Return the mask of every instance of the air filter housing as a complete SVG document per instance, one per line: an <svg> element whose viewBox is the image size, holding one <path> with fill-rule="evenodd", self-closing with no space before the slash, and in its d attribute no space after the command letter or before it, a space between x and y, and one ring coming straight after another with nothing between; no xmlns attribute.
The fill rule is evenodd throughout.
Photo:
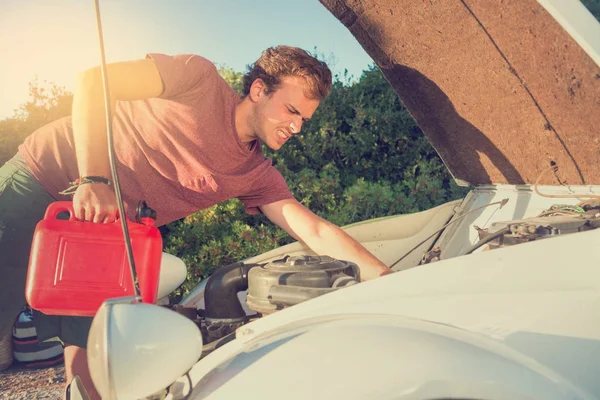
<svg viewBox="0 0 600 400"><path fill-rule="evenodd" d="M288 256L271 262L265 265L251 269L248 274L248 289L247 303L250 308L262 314L267 314L302 302L356 283L360 282L359 271L357 265L347 261L337 260L327 256L315 256L304 255L300 256Z"/></svg>

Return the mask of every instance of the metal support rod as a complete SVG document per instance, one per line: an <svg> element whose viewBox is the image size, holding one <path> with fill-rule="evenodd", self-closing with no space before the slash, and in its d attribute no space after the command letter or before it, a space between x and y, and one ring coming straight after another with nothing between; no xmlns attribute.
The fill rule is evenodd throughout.
<svg viewBox="0 0 600 400"><path fill-rule="evenodd" d="M108 152L112 176L119 212L119 217L123 231L126 250L129 262L132 281L136 297L140 295L132 248L127 223L127 218L122 200L115 159L112 129L112 121L110 95L107 72L101 18L99 4L99 0L94 0L100 49L102 78L104 90L104 100L106 112L106 126L107 132Z"/></svg>

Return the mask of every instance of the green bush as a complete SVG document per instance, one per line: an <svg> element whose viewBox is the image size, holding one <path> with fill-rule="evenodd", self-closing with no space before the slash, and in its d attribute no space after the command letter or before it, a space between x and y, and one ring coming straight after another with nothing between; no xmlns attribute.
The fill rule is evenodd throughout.
<svg viewBox="0 0 600 400"><path fill-rule="evenodd" d="M420 211L464 196L467 190L456 185L438 156L378 69L373 67L363 73L358 82L336 80L331 94L320 106L309 123L305 124L302 134L275 152L263 146L264 153L273 160L276 167L283 175L296 199L318 215L340 226L368 219ZM231 200L171 224L165 229L166 251L184 259L190 273L182 291L192 289L202 277L210 275L218 266L242 260L291 242L291 238L262 216L247 216L239 200ZM228 70L224 77L233 82L239 82L239 76Z"/></svg>
<svg viewBox="0 0 600 400"><path fill-rule="evenodd" d="M321 105L309 123L305 124L302 134L289 142L277 153L264 147L265 154L273 159L274 164L285 178L294 196L303 204L317 214L341 226L367 219L420 211L463 196L467 190L457 187L433 149L379 70L372 66L355 82L336 80L331 94ZM160 228L163 235L164 250L183 259L188 269L188 277L177 296L183 295L220 266L245 259L291 242L292 238L271 223L263 216L247 216L241 202L235 198ZM30 87L31 100L18 110L14 118L0 121L0 162L4 162L14 154L18 145L29 134L39 127L70 112L72 96L62 88L53 85L43 89L36 80ZM227 68L220 68L221 75L239 92L241 86L241 74Z"/></svg>
<svg viewBox="0 0 600 400"><path fill-rule="evenodd" d="M2 165L8 160L13 157L16 152L18 147L27 136L42 126L54 120L70 114L72 102L72 94L67 91L62 87L44 81L41 85L37 78L29 84L29 90L30 100L23 104L15 111L15 115L11 118L0 121L0 165Z"/></svg>

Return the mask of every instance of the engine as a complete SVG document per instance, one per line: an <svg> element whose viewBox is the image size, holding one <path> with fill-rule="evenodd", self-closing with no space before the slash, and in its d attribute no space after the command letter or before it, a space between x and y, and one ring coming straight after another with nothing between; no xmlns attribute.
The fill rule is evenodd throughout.
<svg viewBox="0 0 600 400"><path fill-rule="evenodd" d="M267 263L257 264L239 262L218 268L206 282L201 295L204 300L204 308L174 307L178 311L184 313L196 322L202 333L205 346L204 356L216 348L234 338L237 329L250 321L331 292L342 289L360 282L359 270L356 264L323 256L300 255L302 256L287 256ZM468 254L478 249L491 250L555 236L584 231L600 227L600 203L596 202L574 206L556 205L534 217L508 221L494 222L484 229L476 227L480 240L463 254ZM424 254L421 264L438 261L442 252L437 246ZM244 299L238 295L242 292L248 292Z"/></svg>
<svg viewBox="0 0 600 400"><path fill-rule="evenodd" d="M204 311L195 308L175 307L175 310L184 314L196 322L201 331L205 345L203 356L233 338L236 329L252 320L334 291L342 289L360 282L359 270L356 264L323 256L301 255L303 256L288 256L262 264L235 263L218 268L207 281L204 291ZM247 290L248 294L245 303L239 298L238 293Z"/></svg>
<svg viewBox="0 0 600 400"><path fill-rule="evenodd" d="M283 258L250 270L248 277L248 292L247 303L250 308L261 314L268 314L356 283L359 281L359 271L355 264L327 257L301 256L291 257L287 256Z"/></svg>

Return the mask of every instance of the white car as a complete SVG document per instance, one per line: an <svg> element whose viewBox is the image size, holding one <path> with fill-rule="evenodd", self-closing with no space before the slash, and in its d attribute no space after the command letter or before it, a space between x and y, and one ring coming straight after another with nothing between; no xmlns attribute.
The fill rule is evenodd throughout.
<svg viewBox="0 0 600 400"><path fill-rule="evenodd" d="M398 273L360 284L356 265L315 255L297 242L221 269L184 299L178 308L192 313L185 317L166 308L117 300L105 303L95 318L88 343L89 363L97 389L105 398L230 399L541 399L545 400L600 399L600 229L600 125L600 25L578 0L473 1L469 0L320 0L352 33L377 63L458 182L474 186L466 197L419 213L372 220L346 227L347 231Z"/></svg>

